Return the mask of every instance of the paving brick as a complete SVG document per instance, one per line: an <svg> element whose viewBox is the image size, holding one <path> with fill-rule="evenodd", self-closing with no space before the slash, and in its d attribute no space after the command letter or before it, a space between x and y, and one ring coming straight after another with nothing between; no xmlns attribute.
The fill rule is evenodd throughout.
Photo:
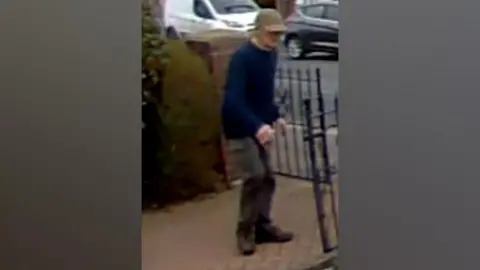
<svg viewBox="0 0 480 270"><path fill-rule="evenodd" d="M255 255L248 257L240 257L235 249L234 232L237 214L238 188L228 191L206 200L191 202L171 208L167 211L145 213L142 218L142 248L143 270L296 270L303 269L314 264L324 257L321 246L316 216L314 199L310 183L294 179L278 178L278 185L273 212L276 223L285 229L292 230L296 235L295 241L285 244L276 244L260 245Z"/></svg>

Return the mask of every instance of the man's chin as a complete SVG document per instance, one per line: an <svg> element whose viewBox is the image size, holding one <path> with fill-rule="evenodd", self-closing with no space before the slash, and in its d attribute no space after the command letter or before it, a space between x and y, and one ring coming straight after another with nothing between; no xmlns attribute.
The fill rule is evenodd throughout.
<svg viewBox="0 0 480 270"><path fill-rule="evenodd" d="M277 48L278 47L276 43L275 45L270 45L266 46L269 47L267 48L273 50Z"/></svg>

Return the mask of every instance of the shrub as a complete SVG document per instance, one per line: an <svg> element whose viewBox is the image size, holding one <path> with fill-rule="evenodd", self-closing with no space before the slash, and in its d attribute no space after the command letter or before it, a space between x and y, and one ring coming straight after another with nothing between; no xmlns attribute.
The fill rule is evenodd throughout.
<svg viewBox="0 0 480 270"><path fill-rule="evenodd" d="M146 206L158 200L161 189L161 182L159 182L163 174L159 159L157 158L158 154L164 146L165 142L162 135L164 132L164 127L161 116L161 110L163 101L163 82L162 84L163 73L167 63L167 56L165 48L166 40L162 29L156 22L152 16L149 4L143 1L142 6L142 119L143 123L142 136L142 205Z"/></svg>
<svg viewBox="0 0 480 270"><path fill-rule="evenodd" d="M163 83L164 110L162 115L166 129L165 136L168 140L169 152L164 152L163 161L164 175L168 180L169 200L188 199L202 193L219 191L224 189L223 178L215 169L221 161L221 150L219 146L220 138L220 123L219 112L220 98L215 88L212 77L204 60L189 50L183 41L177 40L169 40L166 47L170 61L165 71Z"/></svg>
<svg viewBox="0 0 480 270"><path fill-rule="evenodd" d="M183 42L178 40L166 40L163 29L153 18L148 4L142 4L142 94L144 103L142 117L144 121L142 149L143 158L142 191L144 206L148 206L153 203L161 206L171 202L188 199L203 193L218 191L224 189L223 179L215 169L221 162L219 143L220 132L219 109L220 100L214 86L212 77L208 70L206 63L198 56L191 52Z"/></svg>

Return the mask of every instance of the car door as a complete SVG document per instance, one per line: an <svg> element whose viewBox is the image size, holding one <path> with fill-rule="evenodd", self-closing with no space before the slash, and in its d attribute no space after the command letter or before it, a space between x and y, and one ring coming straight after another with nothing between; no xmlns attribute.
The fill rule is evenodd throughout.
<svg viewBox="0 0 480 270"><path fill-rule="evenodd" d="M307 39L312 45L321 46L336 46L332 42L338 41L338 21L336 22L326 15L327 14L331 15L333 11L329 11L330 5L324 4L317 4L315 5L310 5L305 7L302 11L304 18L306 24L309 25L309 31Z"/></svg>
<svg viewBox="0 0 480 270"><path fill-rule="evenodd" d="M323 24L324 22L326 28L328 27L333 31L328 31L325 35L325 42L329 42L338 44L338 29L339 25L338 22L339 14L339 10L338 5L325 5L324 14L323 12L322 16Z"/></svg>
<svg viewBox="0 0 480 270"><path fill-rule="evenodd" d="M188 34L193 30L191 29L194 24L193 11L192 13L193 0L185 0L181 2L177 0L166 0L164 10L164 17L165 23L168 28L173 28L177 32L181 34Z"/></svg>

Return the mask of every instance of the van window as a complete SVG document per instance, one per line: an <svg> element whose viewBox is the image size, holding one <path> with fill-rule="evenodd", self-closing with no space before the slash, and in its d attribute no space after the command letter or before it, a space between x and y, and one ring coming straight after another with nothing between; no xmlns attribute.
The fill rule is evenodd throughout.
<svg viewBox="0 0 480 270"><path fill-rule="evenodd" d="M310 5L308 6L304 6L302 11L304 15L308 16L309 17L319 19L323 17L324 12L325 8L324 5Z"/></svg>
<svg viewBox="0 0 480 270"><path fill-rule="evenodd" d="M208 7L203 0L194 0L194 14L201 18L206 19L214 19L214 18ZM177 0L180 1L182 0Z"/></svg>
<svg viewBox="0 0 480 270"><path fill-rule="evenodd" d="M211 3L213 7L218 14L234 14L254 12L258 10L259 10L259 8L257 4L252 0L210 0Z"/></svg>

